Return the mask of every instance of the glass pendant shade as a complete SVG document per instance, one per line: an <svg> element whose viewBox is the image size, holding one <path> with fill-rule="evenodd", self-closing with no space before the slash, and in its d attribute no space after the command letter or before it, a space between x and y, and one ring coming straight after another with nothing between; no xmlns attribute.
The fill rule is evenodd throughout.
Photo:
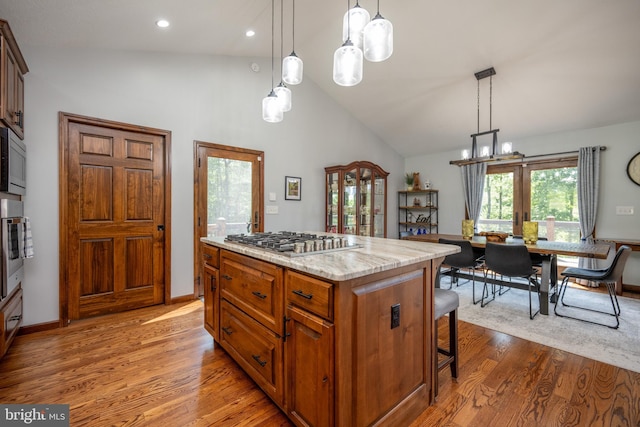
<svg viewBox="0 0 640 427"><path fill-rule="evenodd" d="M274 90L280 104L281 108L283 112L287 112L291 110L292 102L292 95L291 90L284 85L281 81L280 83Z"/></svg>
<svg viewBox="0 0 640 427"><path fill-rule="evenodd" d="M365 27L370 21L370 15L367 10L357 4L345 13L343 20L343 43L348 39L350 39L354 46L358 47L359 49L363 49L363 31Z"/></svg>
<svg viewBox="0 0 640 427"><path fill-rule="evenodd" d="M371 62L380 62L389 58L393 51L393 27L390 21L386 20L379 13L364 27L364 57Z"/></svg>
<svg viewBox="0 0 640 427"><path fill-rule="evenodd" d="M293 52L288 56L283 59L282 68L282 80L287 84L292 85L296 85L301 83L303 79L303 61Z"/></svg>
<svg viewBox="0 0 640 427"><path fill-rule="evenodd" d="M342 86L353 86L358 84L362 80L363 74L363 55L362 51L351 43L349 39L342 46L335 51L334 57L333 78L335 83Z"/></svg>
<svg viewBox="0 0 640 427"><path fill-rule="evenodd" d="M262 110L263 118L266 122L273 123L282 122L284 114L277 96L272 89L267 97L263 98L262 105Z"/></svg>

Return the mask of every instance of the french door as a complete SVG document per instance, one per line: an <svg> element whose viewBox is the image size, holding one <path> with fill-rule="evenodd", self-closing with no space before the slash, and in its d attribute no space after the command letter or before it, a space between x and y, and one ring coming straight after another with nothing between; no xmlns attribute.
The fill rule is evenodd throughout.
<svg viewBox="0 0 640 427"><path fill-rule="evenodd" d="M564 159L488 166L483 197L482 209L478 226L478 231L501 231L516 235L522 235L522 221L535 221L539 223L539 235L550 240L567 241L579 241L580 237L579 226L576 183L577 177L577 158Z"/></svg>
<svg viewBox="0 0 640 427"><path fill-rule="evenodd" d="M194 147L195 160L194 195L195 230L194 241L194 291L197 296L203 295L200 277L201 271L200 237L259 232L264 230L263 201L264 152L203 142L195 140Z"/></svg>

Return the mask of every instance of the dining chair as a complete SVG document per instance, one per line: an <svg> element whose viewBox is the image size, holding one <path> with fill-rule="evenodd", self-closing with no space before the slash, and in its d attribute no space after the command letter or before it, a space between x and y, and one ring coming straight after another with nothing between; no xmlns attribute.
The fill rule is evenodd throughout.
<svg viewBox="0 0 640 427"><path fill-rule="evenodd" d="M439 238L439 243L455 245L460 247L460 252L458 253L446 256L442 264L444 266L450 267L450 274L451 280L449 289L452 289L454 281L458 287L459 285L459 275L460 269L467 269L471 270L472 278L472 300L474 305L481 301L475 299L475 288L476 270L481 269L484 264L482 259L478 258L471 244L468 240L456 240L443 238Z"/></svg>
<svg viewBox="0 0 640 427"><path fill-rule="evenodd" d="M485 283L484 283L481 306L484 307L495 298L495 289L492 290L493 298L485 302L485 296L489 298L488 281L488 273L493 274L492 287L495 287L496 277L497 274L511 278L522 278L526 280L529 294L529 303L530 319L532 319L539 313L540 307L534 314L532 306L532 290L534 290L539 298L540 284L537 278L537 270L533 267L529 253L525 245L501 244L487 242L485 250ZM512 286L516 284L511 283L506 286Z"/></svg>
<svg viewBox="0 0 640 427"><path fill-rule="evenodd" d="M452 378L457 378L459 365L458 358L458 321L457 310L459 306L459 296L455 291L436 288L434 290L434 318L436 323L435 328L435 337L437 349L437 353L445 356L445 358L439 361L437 355L434 361L437 368L434 380L434 397L438 396L438 372L445 368L446 366L450 366L451 374ZM438 330L437 321L446 314L448 314L449 322L449 348L445 349L437 345L438 341Z"/></svg>
<svg viewBox="0 0 640 427"><path fill-rule="evenodd" d="M561 273L564 278L560 285L558 296L555 303L554 312L557 316L575 319L616 329L619 327L619 317L621 313L619 304L615 290L615 283L622 279L623 270L631 252L630 246L621 246L616 253L610 265L605 269L592 269L572 267L566 269ZM585 307L567 304L564 300L569 281L569 279L582 279L605 284L607 288L612 307L612 312ZM616 320L615 326L595 321L558 312L558 301L565 307L590 311L614 316Z"/></svg>

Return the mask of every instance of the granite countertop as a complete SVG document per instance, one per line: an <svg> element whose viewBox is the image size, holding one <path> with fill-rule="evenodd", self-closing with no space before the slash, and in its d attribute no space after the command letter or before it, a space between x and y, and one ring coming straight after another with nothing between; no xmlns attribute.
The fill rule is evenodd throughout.
<svg viewBox="0 0 640 427"><path fill-rule="evenodd" d="M224 241L224 237L203 237L200 241L228 250L327 279L327 280L342 281L356 278L456 253L460 251L459 246L395 239L355 236L313 232L314 234L347 237L350 245L358 244L362 247L327 253L313 254L297 257L290 257L273 251L260 249L244 244Z"/></svg>

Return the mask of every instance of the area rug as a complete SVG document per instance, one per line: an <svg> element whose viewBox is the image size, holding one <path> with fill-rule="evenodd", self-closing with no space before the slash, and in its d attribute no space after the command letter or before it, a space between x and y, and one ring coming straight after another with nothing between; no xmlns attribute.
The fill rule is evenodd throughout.
<svg viewBox="0 0 640 427"><path fill-rule="evenodd" d="M472 285L461 279L460 286L452 288L460 295L459 318L460 320L565 351L636 372L640 372L640 299L617 297L621 308L620 325L618 329L614 329L556 316L553 311L554 304L550 304L550 315L538 314L533 320L529 319L528 291L514 288L500 296L483 308L480 304L474 305L471 298ZM612 310L608 294L571 288L567 290L566 301L603 310ZM615 324L615 317L579 310L570 313L576 316L611 324ZM476 282L476 293L478 299L481 295L482 283ZM441 285L445 289L449 287L448 278L443 277ZM537 301L534 297L533 306L537 309ZM573 309L564 308L562 313Z"/></svg>

